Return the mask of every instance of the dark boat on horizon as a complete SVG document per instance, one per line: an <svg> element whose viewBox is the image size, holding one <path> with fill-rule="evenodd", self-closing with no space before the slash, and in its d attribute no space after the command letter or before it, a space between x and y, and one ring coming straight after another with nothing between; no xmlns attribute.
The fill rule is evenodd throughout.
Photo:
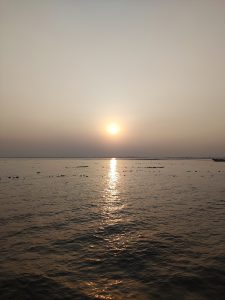
<svg viewBox="0 0 225 300"><path fill-rule="evenodd" d="M218 162L225 162L225 159L223 158L212 158L213 161Z"/></svg>

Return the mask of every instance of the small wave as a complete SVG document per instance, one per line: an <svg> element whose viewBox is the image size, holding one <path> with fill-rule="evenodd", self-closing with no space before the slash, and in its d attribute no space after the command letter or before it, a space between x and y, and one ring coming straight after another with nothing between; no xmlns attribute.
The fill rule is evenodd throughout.
<svg viewBox="0 0 225 300"><path fill-rule="evenodd" d="M88 296L82 291L78 288L74 289L68 287L54 280L44 276L31 274L20 275L19 277L14 275L7 276L4 273L4 280L1 275L0 284L1 296L1 300L17 299L18 300L49 300L54 299L63 300L67 299L68 300L72 299L83 300L91 300L95 299Z"/></svg>

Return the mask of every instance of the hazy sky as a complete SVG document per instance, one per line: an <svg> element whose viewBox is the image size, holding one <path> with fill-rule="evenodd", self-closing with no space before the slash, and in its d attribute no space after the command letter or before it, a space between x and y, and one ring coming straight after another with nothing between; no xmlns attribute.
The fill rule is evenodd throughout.
<svg viewBox="0 0 225 300"><path fill-rule="evenodd" d="M205 155L225 155L225 0L219 0L96 0L13 0L0 0L0 156L101 156L136 155L140 156ZM111 138L105 131L106 126L110 121L119 122L121 129L120 134Z"/></svg>

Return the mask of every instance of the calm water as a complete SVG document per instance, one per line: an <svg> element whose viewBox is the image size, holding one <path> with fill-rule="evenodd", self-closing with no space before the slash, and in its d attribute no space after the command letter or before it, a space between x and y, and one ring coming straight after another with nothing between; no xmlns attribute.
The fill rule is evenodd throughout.
<svg viewBox="0 0 225 300"><path fill-rule="evenodd" d="M142 299L182 299L186 300L225 299L225 163L218 163L208 160L153 161L121 160L14 159L0 159L0 168L0 299Z"/></svg>

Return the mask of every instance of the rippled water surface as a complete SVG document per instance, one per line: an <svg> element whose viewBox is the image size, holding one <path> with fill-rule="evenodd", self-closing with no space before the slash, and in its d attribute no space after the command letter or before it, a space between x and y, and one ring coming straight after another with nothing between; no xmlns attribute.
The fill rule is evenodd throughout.
<svg viewBox="0 0 225 300"><path fill-rule="evenodd" d="M0 159L0 166L0 299L133 299L140 300L153 299L225 299L225 163L218 163L208 160L171 160L165 161L129 160L27 159Z"/></svg>

